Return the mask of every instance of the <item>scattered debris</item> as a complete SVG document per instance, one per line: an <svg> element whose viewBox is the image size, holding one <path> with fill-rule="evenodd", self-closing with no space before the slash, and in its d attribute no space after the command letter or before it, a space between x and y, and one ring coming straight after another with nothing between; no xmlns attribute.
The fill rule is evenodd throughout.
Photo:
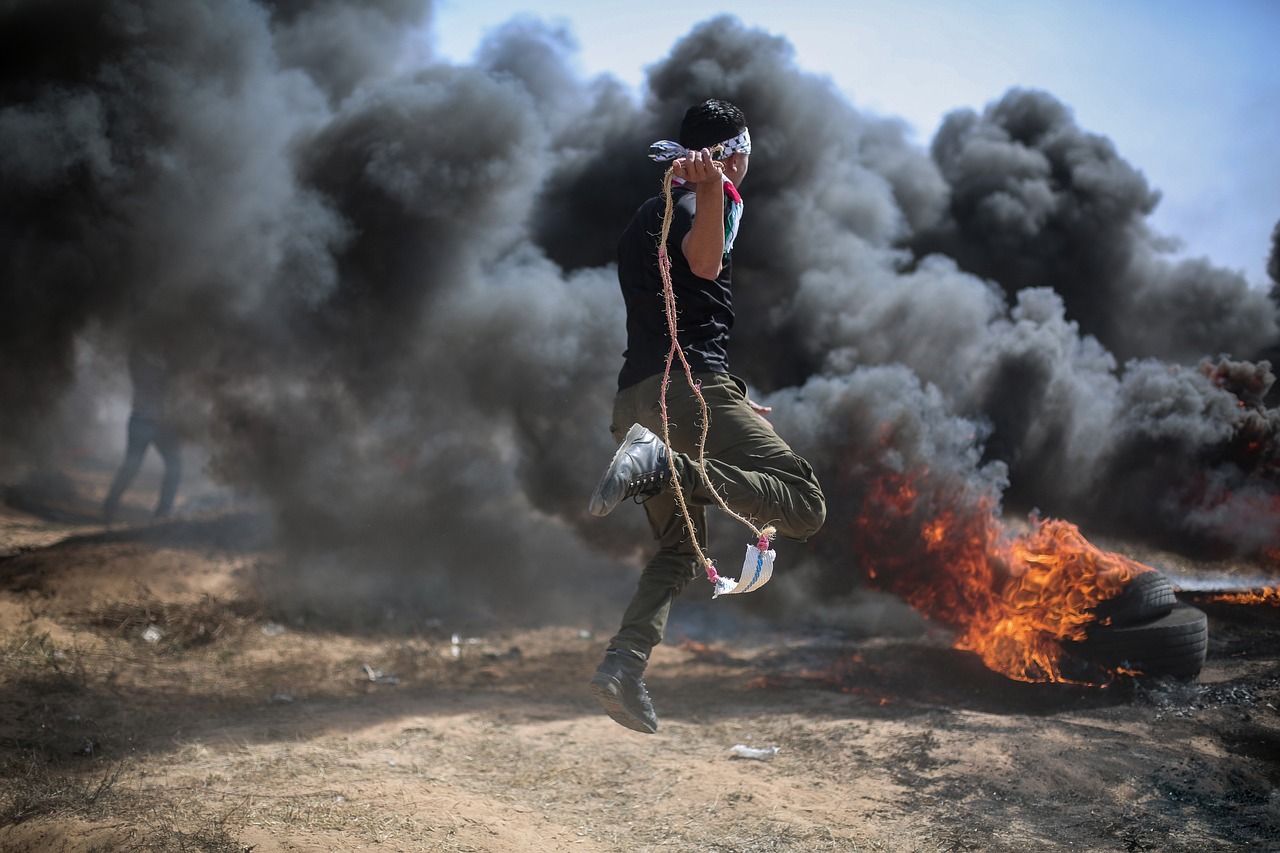
<svg viewBox="0 0 1280 853"><path fill-rule="evenodd" d="M383 670L373 668L367 662L362 668L369 681L379 684L394 686L400 684L400 678L394 675L384 674Z"/></svg>
<svg viewBox="0 0 1280 853"><path fill-rule="evenodd" d="M480 642L478 638L467 638L463 639L460 635L455 633L451 637L451 643L450 656L454 658L461 657L461 645L474 645Z"/></svg>
<svg viewBox="0 0 1280 853"><path fill-rule="evenodd" d="M759 760L767 760L771 758L780 750L780 746L773 746L762 748L752 748L742 744L737 744L732 747L731 752L734 757L738 757Z"/></svg>

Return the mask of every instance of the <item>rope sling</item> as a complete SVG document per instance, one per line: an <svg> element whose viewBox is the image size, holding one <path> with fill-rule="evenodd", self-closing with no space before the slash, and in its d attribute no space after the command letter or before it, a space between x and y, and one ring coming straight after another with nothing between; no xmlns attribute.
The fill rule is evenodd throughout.
<svg viewBox="0 0 1280 853"><path fill-rule="evenodd" d="M663 179L664 212L657 250L667 324L671 345L666 358L660 393L660 409L663 441L671 454L670 426L667 397L673 363L678 357L688 383L699 403L701 418L695 466L703 482L720 509L750 529L757 540L754 546L748 544L741 579L737 581L720 575L699 544L697 531L674 465L670 466L671 486L700 566L704 568L707 578L715 587L713 598L723 594L749 592L761 586L771 577L775 552L768 547L777 530L769 524L759 529L747 518L731 509L711 482L707 471L705 446L710 424L710 412L678 338L678 314L667 246L673 215L673 200L672 196L673 168L668 168Z"/></svg>

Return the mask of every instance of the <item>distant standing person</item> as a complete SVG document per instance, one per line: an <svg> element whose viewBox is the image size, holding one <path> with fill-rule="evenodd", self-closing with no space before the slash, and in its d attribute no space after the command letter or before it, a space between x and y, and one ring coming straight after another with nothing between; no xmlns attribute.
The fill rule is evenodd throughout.
<svg viewBox="0 0 1280 853"><path fill-rule="evenodd" d="M154 350L136 344L129 354L129 368L133 389L132 409L127 430L127 444L125 458L111 486L103 507L103 518L109 525L113 520L120 500L139 470L148 447L154 444L163 461L164 469L159 498L154 514L156 518L163 518L171 514L181 476L180 442L170 413L170 371L165 358Z"/></svg>

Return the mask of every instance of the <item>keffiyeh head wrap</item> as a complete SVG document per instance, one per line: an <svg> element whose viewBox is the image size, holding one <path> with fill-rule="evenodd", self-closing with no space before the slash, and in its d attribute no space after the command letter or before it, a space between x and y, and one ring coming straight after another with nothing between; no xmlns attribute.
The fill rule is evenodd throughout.
<svg viewBox="0 0 1280 853"><path fill-rule="evenodd" d="M738 233L744 207L741 195L727 177L721 176L725 186L725 200L724 221L725 225L724 258L728 257ZM751 142L749 130L744 128L741 133L729 139L710 147L714 160L722 160L736 153L751 154ZM676 142L669 140L661 140L652 144L649 149L649 158L659 162L667 162L675 160L688 154L690 150Z"/></svg>
<svg viewBox="0 0 1280 853"><path fill-rule="evenodd" d="M715 160L722 160L736 153L751 154L751 142L749 130L744 128L741 133L730 139L709 147ZM670 140L661 140L649 145L649 158L659 162L667 162L675 160L688 154L690 150L677 142Z"/></svg>

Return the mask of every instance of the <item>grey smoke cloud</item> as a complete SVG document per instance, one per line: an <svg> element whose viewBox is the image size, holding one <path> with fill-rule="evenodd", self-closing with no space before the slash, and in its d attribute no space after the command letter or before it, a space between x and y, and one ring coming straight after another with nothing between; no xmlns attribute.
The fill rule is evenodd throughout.
<svg viewBox="0 0 1280 853"><path fill-rule="evenodd" d="M1046 286L1062 295L1070 318L1122 359L1148 356L1188 363L1222 352L1255 353L1276 339L1275 308L1238 273L1214 267L1206 260L1171 261L1161 256L1170 240L1152 232L1145 220L1160 200L1141 172L1122 159L1108 138L1079 129L1068 107L1046 92L1013 89L981 113L961 109L946 117L930 148L951 190L949 214L936 226L918 231L911 242L918 253L941 252L956 259L965 270L999 283L1010 297L1023 288Z"/></svg>
<svg viewBox="0 0 1280 853"><path fill-rule="evenodd" d="M555 610L568 590L587 592L620 583L646 534L640 512L590 519L584 502L612 448L605 428L624 344L622 310L612 267L616 235L662 175L643 155L649 141L672 135L688 103L714 94L741 104L756 140L734 273L739 311L732 358L797 449L815 462L832 503L831 521L810 546L789 549L816 589L847 589L860 578L852 521L874 506L876 484L910 474L921 489L920 514L950 505L1035 507L1102 529L1111 524L1181 547L1268 549L1280 538L1261 510L1274 506L1276 413L1260 403L1241 404L1252 357L1277 341L1274 303L1207 261L1171 264L1145 223L1159 196L1104 138L1077 128L1069 110L1046 93L1010 91L983 112L950 116L929 151L912 144L900 120L860 112L823 79L801 71L787 42L724 16L696 26L653 66L642 102L607 77L584 81L573 70L574 41L566 31L522 17L491 33L471 67L415 59L409 31L430 25L428 2L154 2L85 4L82 17L49 14L39 2L11 4L0 16L0 170L3 289L0 293L0 472L22 460L78 380L73 354L85 339L110 351L139 336L163 338L174 352L192 430L208 447L215 476L268 502L287 558L270 579L283 603L353 619L398 612L519 618ZM1240 518L1264 518L1240 538Z"/></svg>
<svg viewBox="0 0 1280 853"><path fill-rule="evenodd" d="M359 88L390 79L411 44L410 37L413 29L428 22L432 5L428 0L372 0L359 4L335 0L266 0L264 4L271 14L275 57L283 67L302 69L333 102L340 102Z"/></svg>
<svg viewBox="0 0 1280 853"><path fill-rule="evenodd" d="M1280 302L1280 221L1272 231L1272 245L1268 256L1267 273L1273 284L1271 292L1274 301Z"/></svg>

